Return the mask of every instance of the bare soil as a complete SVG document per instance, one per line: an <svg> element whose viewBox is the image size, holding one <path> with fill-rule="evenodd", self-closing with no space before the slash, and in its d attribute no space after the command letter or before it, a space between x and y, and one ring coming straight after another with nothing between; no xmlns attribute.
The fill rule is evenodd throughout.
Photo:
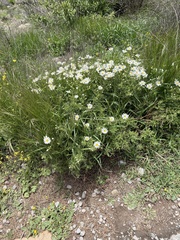
<svg viewBox="0 0 180 240"><path fill-rule="evenodd" d="M22 230L22 226L27 223L28 218L31 214L31 206L36 206L40 208L46 207L52 201L58 201L66 206L70 200L74 201L76 205L76 210L74 214L69 238L67 240L77 239L92 240L90 239L103 240L111 240L120 239L124 240L151 239L169 239L174 234L180 233L180 199L173 201L169 201L164 199L160 199L154 203L146 201L140 204L136 203L137 207L133 208L130 201L134 202L133 196L126 205L124 202L124 198L128 193L132 193L137 186L142 187L138 179L131 181L126 180L122 171L104 170L104 175L108 178L100 184L97 183L97 174L89 176L85 175L78 179L68 175L62 182L57 174L53 174L48 177L40 179L38 190L28 198L23 200L23 210L19 211L15 209L7 224L1 224L2 232L0 236L0 239L4 240L13 239L26 239ZM7 238L6 231L9 229L13 230L13 234L11 238ZM49 239L50 235L42 238L40 234L40 238L29 238L31 239L45 240ZM84 236L79 235L77 229L84 231ZM9 179L9 185L15 184ZM100 176L104 176L102 172Z"/></svg>

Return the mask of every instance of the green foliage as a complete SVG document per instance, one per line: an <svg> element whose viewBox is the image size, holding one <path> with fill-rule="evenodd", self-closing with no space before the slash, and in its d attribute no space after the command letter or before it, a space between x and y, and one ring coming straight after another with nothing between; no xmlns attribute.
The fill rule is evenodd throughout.
<svg viewBox="0 0 180 240"><path fill-rule="evenodd" d="M77 17L89 15L95 13L104 15L109 13L112 11L108 2L108 1L104 0L98 1L100 0L90 1L86 0L82 1L78 0L70 0L58 1L54 0L50 1L46 0L40 1L40 3L44 9L46 14L37 14L36 19L47 25L52 25L56 24L60 22L64 22L65 24L73 26L74 22L79 18Z"/></svg>
<svg viewBox="0 0 180 240"><path fill-rule="evenodd" d="M86 55L84 58L72 59L68 62L60 62L59 68L52 72L46 71L37 77L28 82L23 86L16 85L17 91L12 95L12 90L15 86L7 85L7 81L3 81L1 89L3 97L1 103L1 123L6 122L1 131L10 139L24 151L29 153L35 161L43 161L50 164L57 170L63 172L68 170L77 175L83 169L87 170L97 163L101 166L101 156L105 155L110 156L120 151L127 155L129 159L137 159L143 154L151 153L159 148L164 141L169 141L171 137L178 134L179 122L179 112L177 104L179 87L179 81L174 79L167 87L167 83L164 78L165 74L163 70L150 69L148 76L138 56L131 47L127 47L121 54L118 49L111 48L104 52L102 60ZM168 98L174 105L173 110L170 104L166 103ZM163 88L169 89L165 97ZM174 149L178 145L174 142Z"/></svg>
<svg viewBox="0 0 180 240"><path fill-rule="evenodd" d="M74 205L64 206L58 202L53 202L49 204L49 206L42 209L39 209L34 206L32 206L33 216L29 219L28 226L24 229L29 232L29 236L34 235L34 236L38 234L40 230L47 230L52 233L53 237L54 240L65 240L67 237L69 233L69 226L71 222L74 213L73 206Z"/></svg>

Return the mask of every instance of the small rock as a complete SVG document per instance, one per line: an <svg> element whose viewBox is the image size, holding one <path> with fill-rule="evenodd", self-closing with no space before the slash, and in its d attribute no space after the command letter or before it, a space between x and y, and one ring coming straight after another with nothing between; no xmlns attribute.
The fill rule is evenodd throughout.
<svg viewBox="0 0 180 240"><path fill-rule="evenodd" d="M133 240L138 240L140 239L136 236L133 236Z"/></svg>
<svg viewBox="0 0 180 240"><path fill-rule="evenodd" d="M99 193L100 195L100 191L98 189L94 189L94 193L98 195Z"/></svg>
<svg viewBox="0 0 180 240"><path fill-rule="evenodd" d="M118 163L119 166L125 166L126 164L126 162L122 160L121 159Z"/></svg>
<svg viewBox="0 0 180 240"><path fill-rule="evenodd" d="M132 226L132 230L135 231L136 231L136 226Z"/></svg>
<svg viewBox="0 0 180 240"><path fill-rule="evenodd" d="M178 235L172 235L170 239L171 240L180 240L180 234L176 234Z"/></svg>
<svg viewBox="0 0 180 240"><path fill-rule="evenodd" d="M138 174L141 176L143 176L145 172L145 169L140 167L138 169Z"/></svg>
<svg viewBox="0 0 180 240"><path fill-rule="evenodd" d="M128 180L128 184L132 184L132 181L130 180Z"/></svg>
<svg viewBox="0 0 180 240"><path fill-rule="evenodd" d="M121 176L123 179L126 179L126 174L124 173L122 173Z"/></svg>
<svg viewBox="0 0 180 240"><path fill-rule="evenodd" d="M116 189L112 190L111 194L114 196L117 196L118 195L118 191L119 190Z"/></svg>
<svg viewBox="0 0 180 240"><path fill-rule="evenodd" d="M80 234L81 232L80 228L79 227L76 231L77 234Z"/></svg>
<svg viewBox="0 0 180 240"><path fill-rule="evenodd" d="M84 227L84 222L80 222L80 227L84 228L82 227Z"/></svg>
<svg viewBox="0 0 180 240"><path fill-rule="evenodd" d="M82 195L82 199L85 199L86 197L86 191L83 191Z"/></svg>
<svg viewBox="0 0 180 240"><path fill-rule="evenodd" d="M66 188L68 189L72 189L72 186L71 185L67 185Z"/></svg>
<svg viewBox="0 0 180 240"><path fill-rule="evenodd" d="M81 231L80 234L81 237L84 237L85 235L85 231Z"/></svg>
<svg viewBox="0 0 180 240"><path fill-rule="evenodd" d="M83 203L80 201L78 204L79 207L82 207Z"/></svg>

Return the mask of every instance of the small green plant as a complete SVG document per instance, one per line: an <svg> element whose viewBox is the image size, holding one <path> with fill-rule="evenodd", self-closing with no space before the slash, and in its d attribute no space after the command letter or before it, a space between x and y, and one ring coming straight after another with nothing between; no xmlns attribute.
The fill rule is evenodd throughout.
<svg viewBox="0 0 180 240"><path fill-rule="evenodd" d="M73 214L74 214L73 205L63 206L61 203L57 202L51 202L48 207L46 207L42 209L38 209L34 206L31 207L32 211L32 217L28 219L28 223L25 228L25 229L29 234L29 236L33 235L35 236L41 232L39 231L46 230L47 230L52 233L53 237L54 240L63 240L67 239L70 229L70 224L72 220Z"/></svg>
<svg viewBox="0 0 180 240"><path fill-rule="evenodd" d="M96 182L98 183L96 184L103 185L105 184L107 179L108 179L108 175L102 175L102 174L98 176Z"/></svg>
<svg viewBox="0 0 180 240"><path fill-rule="evenodd" d="M126 197L125 195L123 199L124 203L128 206L128 208L132 210L142 205L144 200L145 193L143 191L139 191L135 190L134 191L127 194L126 193Z"/></svg>

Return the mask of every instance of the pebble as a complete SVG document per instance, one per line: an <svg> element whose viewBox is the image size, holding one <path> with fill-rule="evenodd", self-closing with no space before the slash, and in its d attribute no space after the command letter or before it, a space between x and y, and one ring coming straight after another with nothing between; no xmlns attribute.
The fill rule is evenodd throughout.
<svg viewBox="0 0 180 240"><path fill-rule="evenodd" d="M81 233L81 229L79 227L77 230L76 228L76 233L79 234Z"/></svg>
<svg viewBox="0 0 180 240"><path fill-rule="evenodd" d="M83 191L82 195L82 199L85 199L86 197L86 193L88 192L84 191Z"/></svg>
<svg viewBox="0 0 180 240"><path fill-rule="evenodd" d="M118 195L118 191L119 190L115 189L111 191L111 193L113 196L117 196Z"/></svg>
<svg viewBox="0 0 180 240"><path fill-rule="evenodd" d="M66 188L68 189L72 189L72 186L71 185L67 185Z"/></svg>
<svg viewBox="0 0 180 240"><path fill-rule="evenodd" d="M170 239L171 240L180 240L180 234L176 234L178 235L172 235Z"/></svg>
<svg viewBox="0 0 180 240"><path fill-rule="evenodd" d="M136 226L132 226L132 230L135 231L137 230Z"/></svg>
<svg viewBox="0 0 180 240"><path fill-rule="evenodd" d="M81 231L80 234L81 237L84 237L85 235L85 231Z"/></svg>
<svg viewBox="0 0 180 240"><path fill-rule="evenodd" d="M140 239L136 236L133 236L133 240L138 240Z"/></svg>
<svg viewBox="0 0 180 240"><path fill-rule="evenodd" d="M82 207L83 203L80 201L78 204L79 207Z"/></svg>
<svg viewBox="0 0 180 240"><path fill-rule="evenodd" d="M119 166L125 166L126 165L126 161L120 160L118 163Z"/></svg>
<svg viewBox="0 0 180 240"><path fill-rule="evenodd" d="M138 174L141 176L143 176L145 172L145 169L140 167L138 169Z"/></svg>

